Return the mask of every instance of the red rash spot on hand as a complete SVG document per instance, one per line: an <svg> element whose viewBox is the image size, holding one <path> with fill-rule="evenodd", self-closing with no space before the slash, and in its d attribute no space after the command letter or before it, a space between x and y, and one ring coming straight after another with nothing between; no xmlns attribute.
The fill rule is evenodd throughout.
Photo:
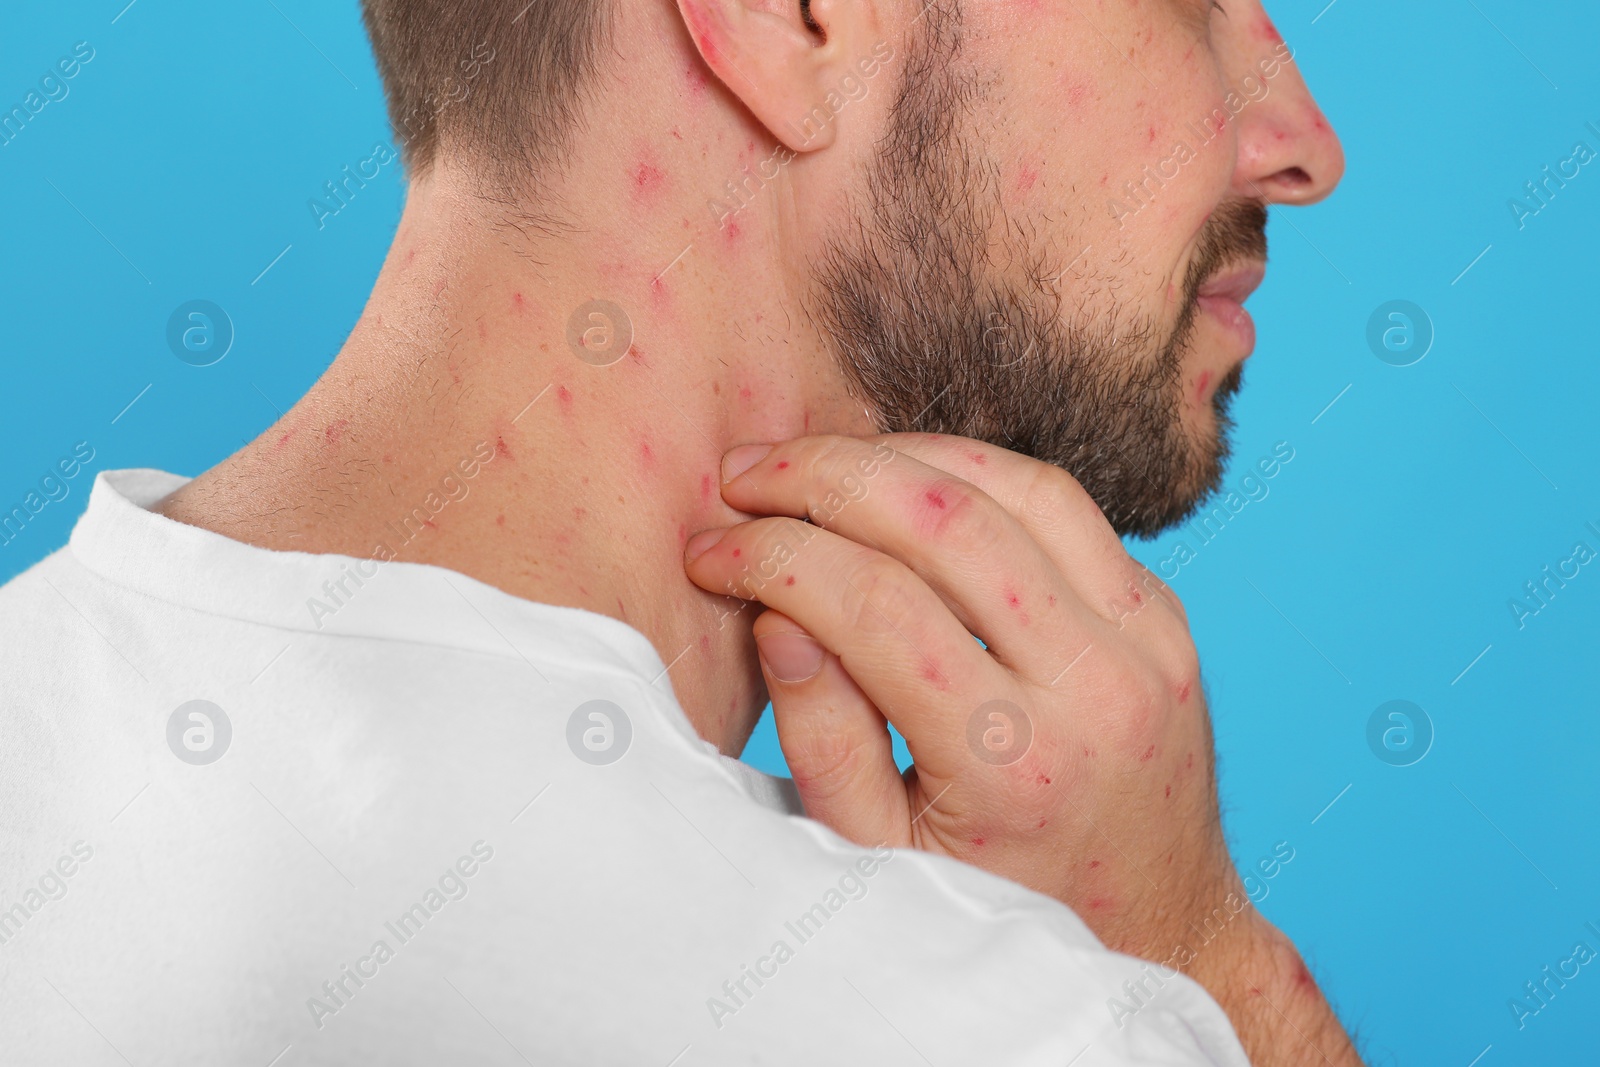
<svg viewBox="0 0 1600 1067"><path fill-rule="evenodd" d="M1172 789L1170 783L1165 789L1165 796L1170 798Z"/></svg>
<svg viewBox="0 0 1600 1067"><path fill-rule="evenodd" d="M495 454L511 461L514 457L502 437L496 437Z"/></svg>
<svg viewBox="0 0 1600 1067"><path fill-rule="evenodd" d="M1178 690L1178 698L1180 703L1186 703L1191 693L1192 684L1186 680Z"/></svg>
<svg viewBox="0 0 1600 1067"><path fill-rule="evenodd" d="M688 536L686 524L678 523L678 539L680 543L680 547L687 543Z"/></svg>
<svg viewBox="0 0 1600 1067"><path fill-rule="evenodd" d="M740 386L738 393L739 398L743 401L750 401L753 397L752 390L747 386Z"/></svg>
<svg viewBox="0 0 1600 1067"><path fill-rule="evenodd" d="M789 466L789 462L785 460L786 461L781 461L776 465L776 469L781 470L787 469Z"/></svg>
<svg viewBox="0 0 1600 1067"><path fill-rule="evenodd" d="M557 398L558 404L563 414L571 414L573 403L573 394L564 385L558 386L557 393Z"/></svg>
<svg viewBox="0 0 1600 1067"><path fill-rule="evenodd" d="M733 558L739 558L742 553L742 549L738 548L734 548L731 554Z"/></svg>
<svg viewBox="0 0 1600 1067"><path fill-rule="evenodd" d="M1040 819L1035 829L1041 829L1045 827L1047 820L1045 819Z"/></svg>
<svg viewBox="0 0 1600 1067"><path fill-rule="evenodd" d="M523 296L520 292L513 292L512 301L513 310L520 314L525 310L526 302Z"/></svg>
<svg viewBox="0 0 1600 1067"><path fill-rule="evenodd" d="M793 586L796 582L796 577L792 575L787 577L785 582L786 586Z"/></svg>
<svg viewBox="0 0 1600 1067"><path fill-rule="evenodd" d="M986 464L986 456L981 453L975 452L970 454L971 461L975 464L981 466Z"/></svg>
<svg viewBox="0 0 1600 1067"><path fill-rule="evenodd" d="M1089 864L1090 869L1095 869L1101 866L1101 861L1097 860L1091 860Z"/></svg>
<svg viewBox="0 0 1600 1067"><path fill-rule="evenodd" d="M702 502L709 502L712 496L713 490L713 483L710 474L702 475L700 491Z"/></svg>
<svg viewBox="0 0 1600 1067"><path fill-rule="evenodd" d="M1155 142L1157 135L1156 129L1152 126L1148 128L1148 142L1153 143Z"/></svg>
<svg viewBox="0 0 1600 1067"><path fill-rule="evenodd" d="M1153 757L1155 750L1155 745L1150 745L1140 759L1141 762L1149 761Z"/></svg>
<svg viewBox="0 0 1600 1067"><path fill-rule="evenodd" d="M1036 776L1036 780L1037 784L1050 785L1052 780L1047 776L1041 773Z"/></svg>
<svg viewBox="0 0 1600 1067"><path fill-rule="evenodd" d="M635 341L631 346L628 354L641 365L648 368L650 365L645 351Z"/></svg>
<svg viewBox="0 0 1600 1067"><path fill-rule="evenodd" d="M1212 373L1208 370L1201 372L1196 385L1196 395L1198 401L1203 401L1206 389L1210 382Z"/></svg>
<svg viewBox="0 0 1600 1067"><path fill-rule="evenodd" d="M1110 902L1103 898L1091 898L1088 902L1088 907L1092 910L1100 910L1106 908Z"/></svg>
<svg viewBox="0 0 1600 1067"><path fill-rule="evenodd" d="M1048 605L1052 607L1056 605L1057 599L1054 594L1048 594L1047 601Z"/></svg>
<svg viewBox="0 0 1600 1067"><path fill-rule="evenodd" d="M940 510L946 509L948 505L941 493L936 490L930 490L925 493L925 500L934 508Z"/></svg>
<svg viewBox="0 0 1600 1067"><path fill-rule="evenodd" d="M949 681L931 664L925 664L920 673L922 677L931 683L941 691L949 689Z"/></svg>
<svg viewBox="0 0 1600 1067"><path fill-rule="evenodd" d="M1315 985L1314 981L1303 961L1297 962L1297 972L1295 978L1297 986L1302 989L1308 991L1313 989Z"/></svg>
<svg viewBox="0 0 1600 1067"><path fill-rule="evenodd" d="M1014 592L1007 593L1007 604L1014 609L1020 609L1021 605L1020 596Z"/></svg>
<svg viewBox="0 0 1600 1067"><path fill-rule="evenodd" d="M275 450L281 450L287 443L296 431L290 430L282 435L275 446ZM385 457L386 461L389 457Z"/></svg>
<svg viewBox="0 0 1600 1067"><path fill-rule="evenodd" d="M655 456L647 440L641 440L639 447L641 461L647 466L653 466L655 461Z"/></svg>
<svg viewBox="0 0 1600 1067"><path fill-rule="evenodd" d="M982 847L984 844L984 838L980 837L971 838L971 845L978 847Z"/></svg>

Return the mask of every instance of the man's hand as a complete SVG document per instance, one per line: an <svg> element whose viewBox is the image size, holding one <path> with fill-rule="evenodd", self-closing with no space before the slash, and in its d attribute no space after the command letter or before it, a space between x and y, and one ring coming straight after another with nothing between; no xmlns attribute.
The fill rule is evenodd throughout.
<svg viewBox="0 0 1600 1067"><path fill-rule="evenodd" d="M690 539L687 571L699 586L766 604L755 631L786 758L809 815L864 846L885 843L953 856L1053 896L1073 908L1109 947L1190 972L1228 1009L1247 1047L1264 1062L1295 1062L1354 1054L1289 944L1250 905L1223 842L1197 658L1183 608L1161 581L1130 558L1092 500L1070 476L1051 466L971 440L930 434L870 438L816 437L732 450L724 460L723 498L735 509L765 517ZM1298 1016L1321 1055L1301 1041L1260 1041L1278 1028L1260 1000L1285 1020ZM915 763L902 778L892 758L888 721L904 735Z"/></svg>

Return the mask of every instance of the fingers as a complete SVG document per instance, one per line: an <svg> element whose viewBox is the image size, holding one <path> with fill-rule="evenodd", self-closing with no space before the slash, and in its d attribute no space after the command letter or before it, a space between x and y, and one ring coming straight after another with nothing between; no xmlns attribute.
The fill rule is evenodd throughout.
<svg viewBox="0 0 1600 1067"><path fill-rule="evenodd" d="M960 757L962 732L976 692L996 696L1014 686L1010 674L983 651L935 593L903 563L832 532L790 518L765 518L695 535L686 546L686 573L707 591L757 600L793 619L837 657L874 706L906 736L919 763L951 768Z"/></svg>
<svg viewBox="0 0 1600 1067"><path fill-rule="evenodd" d="M1080 649L1091 641L1099 622L1072 593L1057 567L1025 529L992 498L971 483L885 446L845 437L812 437L781 443L722 487L725 501L744 512L810 517L816 524L903 562L935 592L966 629L979 636L997 657L1027 677L1048 679L1061 670L1062 649ZM738 460L731 456L724 473L733 473Z"/></svg>
<svg viewBox="0 0 1600 1067"><path fill-rule="evenodd" d="M842 836L866 847L886 843L898 847L908 843L909 803L894 757L887 721L844 668L839 658L825 649L797 623L779 612L768 610L755 621L754 632L773 707L781 747L808 816L824 823Z"/></svg>
<svg viewBox="0 0 1600 1067"><path fill-rule="evenodd" d="M972 483L992 498L1027 530L1087 605L1102 616L1115 622L1137 610L1147 596L1160 596L1167 588L1131 559L1098 506L1074 478L1058 467L988 444L954 436L931 434L893 434L867 439L868 447L885 443L899 452Z"/></svg>

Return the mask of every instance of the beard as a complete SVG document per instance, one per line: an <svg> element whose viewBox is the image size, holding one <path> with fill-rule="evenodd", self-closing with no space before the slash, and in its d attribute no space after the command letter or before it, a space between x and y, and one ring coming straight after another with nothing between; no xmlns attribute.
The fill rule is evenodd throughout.
<svg viewBox="0 0 1600 1067"><path fill-rule="evenodd" d="M1265 207L1252 201L1228 201L1205 223L1183 285L1181 311L1170 329L1117 304L1120 278L1084 272L1073 295L1061 283L1076 262L1036 238L1047 221L1011 218L1001 204L999 174L971 119L983 97L973 76L959 72L960 10L935 3L905 55L905 70L886 136L867 176L865 203L817 262L809 310L855 395L868 405L882 432L941 432L981 440L1057 466L1077 478L1119 534L1149 537L1186 519L1219 486L1229 453L1230 405L1242 382L1242 365L1221 378L1213 396L1216 432L1203 440L1185 428L1183 358L1195 330L1200 286L1223 265L1266 256Z"/></svg>

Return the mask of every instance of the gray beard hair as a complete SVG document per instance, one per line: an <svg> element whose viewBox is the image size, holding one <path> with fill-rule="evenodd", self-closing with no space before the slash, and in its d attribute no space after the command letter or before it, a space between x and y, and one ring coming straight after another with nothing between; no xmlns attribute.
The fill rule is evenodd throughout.
<svg viewBox="0 0 1600 1067"><path fill-rule="evenodd" d="M818 261L807 309L856 396L868 405L882 431L953 434L982 440L1060 467L1080 481L1119 534L1149 537L1184 520L1218 487L1229 452L1229 405L1243 378L1236 366L1215 390L1216 438L1198 442L1184 429L1182 357L1195 329L1198 288L1218 267L1245 256L1265 257L1265 208L1249 201L1224 203L1207 224L1185 282L1183 310L1171 332L1119 310L1087 314L1082 293L1074 316L1065 315L1061 281L1071 264L1057 264L1031 236L1039 224L1009 217L1001 204L998 172L968 120L982 97L974 77L959 70L960 15L954 4L928 7L918 38L909 47L887 137L867 177L865 207ZM992 249L990 234L1005 235Z"/></svg>

